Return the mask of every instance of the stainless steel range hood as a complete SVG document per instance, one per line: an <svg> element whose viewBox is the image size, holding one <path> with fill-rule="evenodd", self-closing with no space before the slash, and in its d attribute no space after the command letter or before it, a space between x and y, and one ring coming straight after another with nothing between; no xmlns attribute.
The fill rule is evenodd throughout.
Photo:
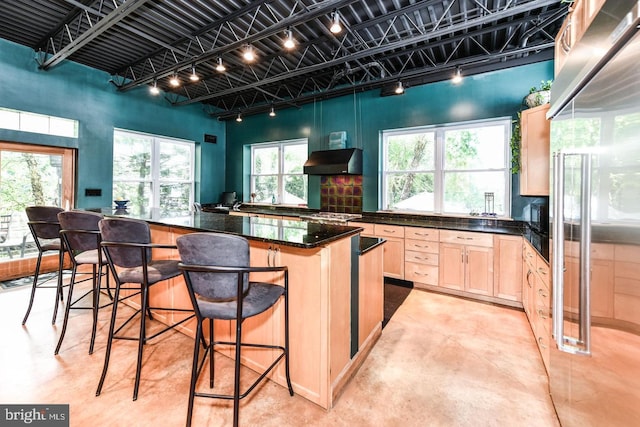
<svg viewBox="0 0 640 427"><path fill-rule="evenodd" d="M357 148L349 148L343 149L325 150L312 152L303 167L304 173L310 175L362 175L362 150Z"/></svg>

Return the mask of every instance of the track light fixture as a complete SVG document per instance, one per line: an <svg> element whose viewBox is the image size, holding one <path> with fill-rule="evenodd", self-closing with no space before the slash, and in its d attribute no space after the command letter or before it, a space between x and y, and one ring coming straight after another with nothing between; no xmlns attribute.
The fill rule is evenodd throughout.
<svg viewBox="0 0 640 427"><path fill-rule="evenodd" d="M337 10L332 13L332 23L330 27L330 31L334 34L338 34L342 31L342 27L340 21L340 16Z"/></svg>
<svg viewBox="0 0 640 427"><path fill-rule="evenodd" d="M403 81L398 81L397 85L395 89L395 93L398 94L403 94L404 92L404 88L402 82Z"/></svg>
<svg viewBox="0 0 640 427"><path fill-rule="evenodd" d="M170 85L174 87L176 87L180 85L180 81L176 72L171 77L169 81Z"/></svg>
<svg viewBox="0 0 640 427"><path fill-rule="evenodd" d="M255 60L255 55L253 46L250 44L246 44L243 53L243 57L247 62L251 62Z"/></svg>
<svg viewBox="0 0 640 427"><path fill-rule="evenodd" d="M458 66L451 80L453 84L459 84L462 80L461 70Z"/></svg>
<svg viewBox="0 0 640 427"><path fill-rule="evenodd" d="M195 65L193 66L192 67L192 74L190 76L190 80L193 82L195 82L199 80L199 76L196 73Z"/></svg>
<svg viewBox="0 0 640 427"><path fill-rule="evenodd" d="M223 72L227 69L226 68L223 64L222 58L218 56L217 60L217 64L215 68L217 72Z"/></svg>
<svg viewBox="0 0 640 427"><path fill-rule="evenodd" d="M276 115L275 111L273 106L272 105L269 113L270 118L271 117L275 117Z"/></svg>
<svg viewBox="0 0 640 427"><path fill-rule="evenodd" d="M241 112L240 114L239 112L236 118L237 123L238 122L242 122Z"/></svg>
<svg viewBox="0 0 640 427"><path fill-rule="evenodd" d="M159 88L157 86L157 82L154 80L152 85L149 90L152 95L158 95L160 92Z"/></svg>
<svg viewBox="0 0 640 427"><path fill-rule="evenodd" d="M295 41L293 38L293 34L291 29L287 29L286 31L285 29L285 37L284 42L283 44L285 48L289 50L294 48L295 46Z"/></svg>

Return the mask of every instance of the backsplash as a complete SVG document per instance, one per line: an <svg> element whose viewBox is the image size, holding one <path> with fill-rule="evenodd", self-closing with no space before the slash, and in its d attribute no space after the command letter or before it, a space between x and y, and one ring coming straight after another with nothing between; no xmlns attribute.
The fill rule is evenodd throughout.
<svg viewBox="0 0 640 427"><path fill-rule="evenodd" d="M320 193L321 201L320 203L322 211L345 213L362 213L362 196L363 192L362 185L362 175L333 175L331 176L321 176L321 182Z"/></svg>

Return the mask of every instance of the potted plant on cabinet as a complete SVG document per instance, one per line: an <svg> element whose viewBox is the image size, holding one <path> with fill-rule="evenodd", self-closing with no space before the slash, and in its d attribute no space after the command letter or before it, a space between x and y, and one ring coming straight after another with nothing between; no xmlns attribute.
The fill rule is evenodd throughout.
<svg viewBox="0 0 640 427"><path fill-rule="evenodd" d="M529 94L524 98L524 103L528 108L532 108L549 102L550 96L550 91L552 83L552 80L542 80L538 88L535 86L531 87Z"/></svg>

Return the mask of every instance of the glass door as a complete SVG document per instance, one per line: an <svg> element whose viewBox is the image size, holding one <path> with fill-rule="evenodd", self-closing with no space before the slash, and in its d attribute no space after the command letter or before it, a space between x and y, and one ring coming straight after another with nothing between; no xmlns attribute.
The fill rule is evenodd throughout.
<svg viewBox="0 0 640 427"><path fill-rule="evenodd" d="M25 210L26 206L39 205L57 206L68 209L74 206L75 166L75 150L67 148L47 147L25 144L0 142L0 281L5 279L10 275L16 277L29 267L15 267L26 265L23 260L37 256L37 251L27 224ZM30 270L25 274L31 274Z"/></svg>

